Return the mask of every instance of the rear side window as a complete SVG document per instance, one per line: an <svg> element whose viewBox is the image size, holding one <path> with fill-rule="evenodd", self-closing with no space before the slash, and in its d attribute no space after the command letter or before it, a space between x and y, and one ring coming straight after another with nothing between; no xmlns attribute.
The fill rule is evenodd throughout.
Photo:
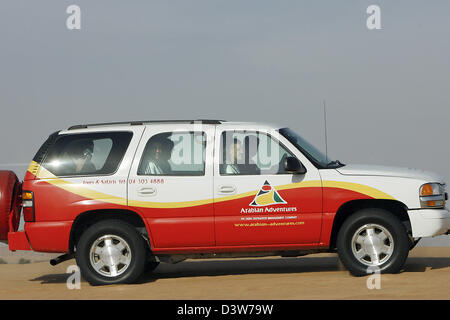
<svg viewBox="0 0 450 320"><path fill-rule="evenodd" d="M47 153L49 148L53 145L56 140L57 140L59 131L50 135L48 138L39 149L33 159L36 163L41 164Z"/></svg>
<svg viewBox="0 0 450 320"><path fill-rule="evenodd" d="M103 132L99 133L78 134L70 135L61 135L50 148L42 166L56 176L75 176L106 175L113 174L117 169L127 149L132 137L132 132Z"/></svg>

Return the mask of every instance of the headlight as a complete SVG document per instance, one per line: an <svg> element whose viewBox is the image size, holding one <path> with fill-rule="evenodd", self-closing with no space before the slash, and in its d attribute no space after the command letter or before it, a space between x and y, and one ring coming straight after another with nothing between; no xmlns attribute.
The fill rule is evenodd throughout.
<svg viewBox="0 0 450 320"><path fill-rule="evenodd" d="M421 186L419 192L420 196L421 208L445 208L445 201L447 197L445 190L445 184L433 183L428 183Z"/></svg>

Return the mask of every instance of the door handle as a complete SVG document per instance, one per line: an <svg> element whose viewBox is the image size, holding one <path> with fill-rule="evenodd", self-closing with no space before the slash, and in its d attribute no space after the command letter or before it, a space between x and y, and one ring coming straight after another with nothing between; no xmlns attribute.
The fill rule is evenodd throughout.
<svg viewBox="0 0 450 320"><path fill-rule="evenodd" d="M156 195L156 188L152 187L143 187L138 189L138 194L142 196L152 196Z"/></svg>
<svg viewBox="0 0 450 320"><path fill-rule="evenodd" d="M222 194L234 194L236 191L236 187L231 185L224 185L219 187L219 193Z"/></svg>

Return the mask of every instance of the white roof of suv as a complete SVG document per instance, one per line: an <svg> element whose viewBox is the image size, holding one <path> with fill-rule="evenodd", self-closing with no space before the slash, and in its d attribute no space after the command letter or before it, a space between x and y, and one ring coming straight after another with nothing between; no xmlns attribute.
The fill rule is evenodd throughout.
<svg viewBox="0 0 450 320"><path fill-rule="evenodd" d="M107 127L111 128L112 127L116 128L121 127L147 125L156 124L154 125L177 124L184 124L182 123L191 124L197 123L206 124L223 124L229 126L242 126L254 128L254 127L261 128L279 128L280 126L271 123L243 122L235 121L215 120L211 120L199 119L197 120L161 120L139 121L110 122L108 123L85 124L75 125L70 127L66 130L63 130L59 133L68 133L73 131L77 131L85 129L98 129Z"/></svg>

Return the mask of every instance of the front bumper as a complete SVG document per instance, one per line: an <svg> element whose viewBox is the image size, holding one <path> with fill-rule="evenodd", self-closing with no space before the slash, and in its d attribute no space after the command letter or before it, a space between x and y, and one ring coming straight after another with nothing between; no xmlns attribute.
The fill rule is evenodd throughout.
<svg viewBox="0 0 450 320"><path fill-rule="evenodd" d="M447 208L445 209L426 209L408 210L408 214L410 219L412 230L412 235L414 238L425 237L432 237L440 235L445 234L450 230L450 212Z"/></svg>

